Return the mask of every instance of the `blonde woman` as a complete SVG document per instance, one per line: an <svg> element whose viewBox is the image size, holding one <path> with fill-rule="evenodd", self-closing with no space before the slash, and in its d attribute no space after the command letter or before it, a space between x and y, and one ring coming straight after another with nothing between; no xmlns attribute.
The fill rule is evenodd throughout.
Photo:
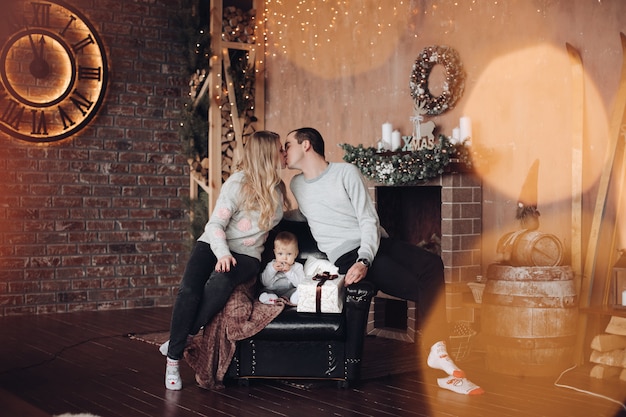
<svg viewBox="0 0 626 417"><path fill-rule="evenodd" d="M161 346L160 351L167 356L165 384L169 390L182 390L182 383L179 371L179 363L191 335L194 335L222 309L236 286L255 277L259 273L261 256L268 232L281 220L287 201L284 197L284 186L280 177L280 171L285 165L279 134L267 131L259 131L252 134L243 148L241 160L233 174L223 184L214 209L202 235L198 238L184 272L172 314L170 329L170 340Z"/></svg>

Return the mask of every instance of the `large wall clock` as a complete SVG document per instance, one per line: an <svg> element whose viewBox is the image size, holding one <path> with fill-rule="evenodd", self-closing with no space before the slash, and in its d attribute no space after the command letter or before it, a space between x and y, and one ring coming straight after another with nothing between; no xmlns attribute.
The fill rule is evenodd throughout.
<svg viewBox="0 0 626 417"><path fill-rule="evenodd" d="M13 137L30 142L54 142L75 134L85 127L96 114L104 99L108 76L107 60L104 46L94 27L80 11L62 1L35 1L13 0L11 10L3 9L2 13L10 18L10 22L3 22L0 31L0 117L0 129Z"/></svg>

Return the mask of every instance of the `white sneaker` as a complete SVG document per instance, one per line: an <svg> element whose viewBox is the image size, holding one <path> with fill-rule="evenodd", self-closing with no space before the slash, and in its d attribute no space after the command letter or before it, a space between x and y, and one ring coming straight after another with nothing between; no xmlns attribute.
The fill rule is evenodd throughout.
<svg viewBox="0 0 626 417"><path fill-rule="evenodd" d="M168 351L169 347L169 340L167 340L167 341L160 345L159 350L163 356L167 356ZM189 346L192 342L194 337L196 336L192 335L188 335L187 338L185 348ZM200 328L203 329L204 327Z"/></svg>
<svg viewBox="0 0 626 417"><path fill-rule="evenodd" d="M167 340L167 341L160 345L159 349L160 353L164 356L167 356L169 345L169 340Z"/></svg>

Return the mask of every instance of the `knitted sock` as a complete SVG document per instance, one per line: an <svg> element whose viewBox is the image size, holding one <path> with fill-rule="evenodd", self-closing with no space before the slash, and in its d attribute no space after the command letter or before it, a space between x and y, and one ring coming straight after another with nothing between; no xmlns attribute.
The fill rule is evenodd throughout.
<svg viewBox="0 0 626 417"><path fill-rule="evenodd" d="M179 361L167 358L167 362L165 380L165 385L167 389L172 390L182 390L182 382L179 371Z"/></svg>
<svg viewBox="0 0 626 417"><path fill-rule="evenodd" d="M429 353L427 361L428 366L435 369L439 369L445 371L449 375L458 378L465 378L465 373L461 370L458 367L448 355L445 342L439 341L432 346Z"/></svg>
<svg viewBox="0 0 626 417"><path fill-rule="evenodd" d="M438 385L442 388L447 389L459 394L468 395L482 395L485 391L480 387L465 378L457 378L453 376L449 376L447 377L437 379Z"/></svg>

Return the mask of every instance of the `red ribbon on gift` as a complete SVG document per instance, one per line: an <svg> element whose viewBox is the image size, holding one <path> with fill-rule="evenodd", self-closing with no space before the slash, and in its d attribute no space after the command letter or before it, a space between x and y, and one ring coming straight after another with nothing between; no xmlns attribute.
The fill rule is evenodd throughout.
<svg viewBox="0 0 626 417"><path fill-rule="evenodd" d="M311 279L320 281L316 287L316 313L321 313L321 303L322 287L326 281L331 280L338 278L338 274L332 274L331 275L329 271L325 271L316 275Z"/></svg>

